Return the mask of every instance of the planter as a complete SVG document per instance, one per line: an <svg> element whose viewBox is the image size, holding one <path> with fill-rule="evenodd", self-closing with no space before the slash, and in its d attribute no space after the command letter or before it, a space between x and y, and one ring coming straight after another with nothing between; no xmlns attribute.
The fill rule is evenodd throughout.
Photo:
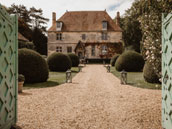
<svg viewBox="0 0 172 129"><path fill-rule="evenodd" d="M18 93L22 93L22 92L24 81L20 82L18 82Z"/></svg>

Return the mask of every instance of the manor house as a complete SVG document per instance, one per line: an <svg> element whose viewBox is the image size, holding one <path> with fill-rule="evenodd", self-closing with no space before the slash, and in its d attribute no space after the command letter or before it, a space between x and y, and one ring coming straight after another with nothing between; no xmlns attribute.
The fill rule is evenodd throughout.
<svg viewBox="0 0 172 129"><path fill-rule="evenodd" d="M54 52L71 53L76 53L80 58L93 59L100 59L104 58L109 59L115 54L118 53L122 53L123 46L122 41L122 30L120 27L120 14L118 11L115 20L112 19L108 14L105 9L105 11L66 11L64 15L62 16L57 20L56 17L56 13L52 12L52 26L49 28L48 33L48 55L49 55Z"/></svg>

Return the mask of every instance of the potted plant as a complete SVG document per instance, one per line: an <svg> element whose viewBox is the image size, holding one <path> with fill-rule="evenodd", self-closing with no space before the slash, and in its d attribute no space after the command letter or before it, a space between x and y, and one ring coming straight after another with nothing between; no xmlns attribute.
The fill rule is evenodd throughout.
<svg viewBox="0 0 172 129"><path fill-rule="evenodd" d="M22 93L23 85L24 84L25 78L22 74L19 74L18 79L18 93Z"/></svg>

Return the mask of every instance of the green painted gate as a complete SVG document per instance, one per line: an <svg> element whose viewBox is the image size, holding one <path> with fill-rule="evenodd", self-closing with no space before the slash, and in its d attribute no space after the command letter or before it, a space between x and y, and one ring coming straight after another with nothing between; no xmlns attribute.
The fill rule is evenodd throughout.
<svg viewBox="0 0 172 129"><path fill-rule="evenodd" d="M11 125L13 125L16 123L17 119L17 101L18 87L17 76L18 78L17 62L18 56L17 58L18 53L17 52L18 48L17 44L18 44L17 34L18 30L17 16L10 16L2 6L0 4L0 129L10 129Z"/></svg>
<svg viewBox="0 0 172 129"><path fill-rule="evenodd" d="M164 129L172 129L172 14L169 14L166 16L165 17L163 13L162 20L162 78L163 76L162 85L162 125Z"/></svg>

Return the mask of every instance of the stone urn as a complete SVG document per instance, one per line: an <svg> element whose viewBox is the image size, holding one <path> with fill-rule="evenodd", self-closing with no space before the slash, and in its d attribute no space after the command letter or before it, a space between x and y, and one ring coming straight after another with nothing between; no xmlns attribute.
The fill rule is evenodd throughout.
<svg viewBox="0 0 172 129"><path fill-rule="evenodd" d="M24 81L25 81L25 78L21 73L18 77L18 93L22 93Z"/></svg>

